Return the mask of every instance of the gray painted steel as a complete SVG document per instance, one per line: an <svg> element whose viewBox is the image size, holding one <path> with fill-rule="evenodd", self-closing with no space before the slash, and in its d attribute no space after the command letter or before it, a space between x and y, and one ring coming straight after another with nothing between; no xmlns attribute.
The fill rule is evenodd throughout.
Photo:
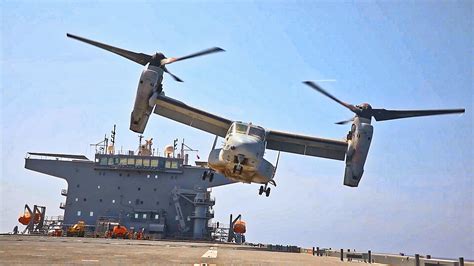
<svg viewBox="0 0 474 266"><path fill-rule="evenodd" d="M98 218L103 217L115 218L128 228L132 227L136 230L144 228L145 232L154 234L158 237L182 237L207 238L211 235L207 223L213 216L212 207L215 202L210 197L210 193L207 188L229 184L234 182L220 175L216 174L212 183L201 178L204 171L209 169L203 167L183 166L183 159L146 156L97 154L95 161L85 160L70 160L69 156L45 159L34 158L30 156L25 159L25 168L38 172L61 178L67 181L68 185L64 207L64 224L69 225L74 224L83 219L87 225L95 225ZM178 203L183 219L179 219L177 208ZM176 201L176 190L180 195ZM180 222L186 226L180 226Z"/></svg>

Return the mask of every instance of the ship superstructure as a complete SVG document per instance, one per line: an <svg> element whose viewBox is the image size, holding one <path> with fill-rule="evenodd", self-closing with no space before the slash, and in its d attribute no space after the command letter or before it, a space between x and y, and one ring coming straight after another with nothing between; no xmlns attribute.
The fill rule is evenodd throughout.
<svg viewBox="0 0 474 266"><path fill-rule="evenodd" d="M210 239L211 233L210 221L214 216L213 207L216 201L211 196L210 188L227 184L234 183L220 175L216 175L211 182L202 179L203 174L208 168L187 165L187 156L173 157L169 150L165 148L165 156L155 156L151 151L151 142L141 146L141 137L139 151L135 154L132 150L125 154L116 154L113 147L105 145L106 149L100 149L96 152L94 160L89 160L85 155L57 154L29 152L25 160L25 168L66 180L68 187L60 193L66 197L66 201L60 204L60 208L64 209L64 224L69 226L83 220L89 226L97 226L104 221L116 221L127 227L145 231L149 235L155 238L179 238Z"/></svg>

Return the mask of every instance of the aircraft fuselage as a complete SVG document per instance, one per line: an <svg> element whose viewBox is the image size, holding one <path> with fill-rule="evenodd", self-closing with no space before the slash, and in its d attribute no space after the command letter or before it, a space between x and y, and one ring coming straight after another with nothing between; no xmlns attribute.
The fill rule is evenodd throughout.
<svg viewBox="0 0 474 266"><path fill-rule="evenodd" d="M208 163L210 168L219 173L233 180L246 183L253 183L267 184L273 177L275 169L273 165L263 158L265 151L265 129L251 124L247 124L239 122L234 122L226 135L224 144L222 148L213 148L209 156Z"/></svg>

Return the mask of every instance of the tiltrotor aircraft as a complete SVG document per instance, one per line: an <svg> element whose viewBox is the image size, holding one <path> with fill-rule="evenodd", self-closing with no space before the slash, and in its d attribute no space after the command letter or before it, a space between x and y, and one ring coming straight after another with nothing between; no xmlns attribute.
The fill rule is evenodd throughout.
<svg viewBox="0 0 474 266"><path fill-rule="evenodd" d="M165 57L164 54L159 52L152 55L134 52L115 47L78 36L67 33L67 37L75 39L98 47L119 55L144 66L145 67L141 74L138 86L133 110L131 114L130 129L135 132L139 133L143 133L150 115L153 109L156 98L162 91L163 72L165 72L173 77L177 82L183 82L180 78L171 73L166 67L166 65L176 62L212 53L224 51L222 48L216 47L211 48L185 56L176 58L173 57L169 58Z"/></svg>
<svg viewBox="0 0 474 266"><path fill-rule="evenodd" d="M168 71L166 65L174 62L225 50L215 47L182 57L176 58L167 58L161 52L150 55L129 51L67 33L68 37L96 46L124 57L145 66L139 81L134 107L131 115L130 130L139 133L143 133L152 110L157 114L216 135L212 150L207 161L211 171L204 173L203 179L209 178L209 182L213 180L214 171L220 173L233 180L246 183L258 183L263 184L259 191L260 196L264 192L268 198L270 191L268 184L276 185L274 178L279 158L279 153L275 167L264 158L265 149L280 151L325 158L346 161L344 180L344 185L357 187L364 172L364 166L373 135L372 116L378 121L412 117L456 113L463 113L465 109L433 110L414 110L404 111L380 109L373 109L369 104L353 105L341 101L328 93L312 81L303 82L352 111L355 115L353 119L336 123L344 124L352 121L352 127L345 141L320 138L266 129L250 123L229 120L192 107L174 99L164 96L162 86L163 72L169 73L178 83L183 81ZM223 148L216 148L218 137L225 138Z"/></svg>
<svg viewBox="0 0 474 266"><path fill-rule="evenodd" d="M248 123L233 121L214 115L187 105L181 102L163 95L158 96L154 113L216 135L213 146L208 159L208 165L212 170L204 173L203 178L212 181L214 171L236 181L247 183L253 182L263 184L258 191L260 195L264 193L268 197L270 193L269 183L276 186L274 179L278 163L279 153L275 167L264 158L265 149L268 149L337 160L346 160L344 179L344 185L357 188L364 171L364 166L374 131L370 121L372 117L379 121L420 116L425 116L458 113L464 113L465 109L429 110L397 110L373 109L369 104L353 105L341 101L328 93L313 82L307 80L306 84L339 103L355 113L355 118L336 124L343 124L353 121L351 129L345 141L321 138L265 129L259 126ZM217 137L224 138L223 148L216 148Z"/></svg>

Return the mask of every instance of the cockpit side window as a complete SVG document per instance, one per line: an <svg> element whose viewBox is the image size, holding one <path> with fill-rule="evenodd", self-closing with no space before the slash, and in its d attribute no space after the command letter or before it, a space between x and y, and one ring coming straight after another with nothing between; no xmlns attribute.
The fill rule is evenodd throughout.
<svg viewBox="0 0 474 266"><path fill-rule="evenodd" d="M232 134L234 129L234 124L232 124L227 133L227 136Z"/></svg>
<svg viewBox="0 0 474 266"><path fill-rule="evenodd" d="M258 137L259 138L263 140L265 136L265 132L262 128L251 126L249 130L249 135Z"/></svg>
<svg viewBox="0 0 474 266"><path fill-rule="evenodd" d="M244 124L235 124L236 126L235 130L237 133L246 134L247 132L248 126Z"/></svg>

